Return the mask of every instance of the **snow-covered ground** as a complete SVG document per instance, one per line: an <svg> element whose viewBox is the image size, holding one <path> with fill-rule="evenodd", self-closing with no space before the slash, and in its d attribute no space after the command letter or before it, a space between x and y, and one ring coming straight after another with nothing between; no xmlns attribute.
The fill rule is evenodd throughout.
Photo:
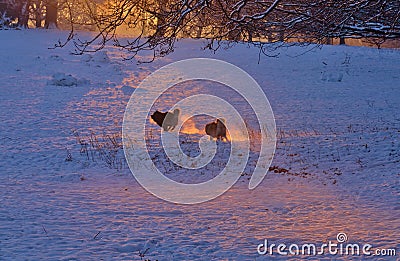
<svg viewBox="0 0 400 261"><path fill-rule="evenodd" d="M379 50L365 47L326 46L308 51L297 47L281 49L279 58L262 57L258 65L258 50L242 45L215 53L201 50L201 41L182 40L173 54L149 64L139 64L121 59L122 53L110 47L99 53L76 56L70 54L70 45L63 49L47 49L67 33L41 30L0 31L0 162L0 260L251 260L288 259L277 254L260 257L256 247L267 239L270 243L322 244L335 239L339 232L347 233L349 243L370 244L375 248L400 250L400 51L388 49ZM257 156L257 143L253 148L247 170L236 185L221 197L205 203L190 206L167 203L146 192L135 180L125 162L119 141L124 110L132 92L147 75L170 62L193 57L207 57L221 59L242 68L258 81L269 99L276 118L278 143L271 169L263 183L253 191L247 189L253 163ZM159 127L149 122L149 148L159 167L168 177L181 182L194 183L204 181L215 175L226 162L229 143L220 144L218 153L211 166L201 173L176 168L166 160L158 144ZM247 105L222 86L217 87L209 83L189 82L179 86L181 91L171 90L155 105L155 109L165 109L182 96L204 91L227 98L251 121L252 115ZM182 148L188 154L196 155L198 147L192 139L201 135L201 127L189 122L182 134ZM327 259L351 259L346 255L315 256L295 256L291 258ZM395 260L396 256L381 259Z"/></svg>

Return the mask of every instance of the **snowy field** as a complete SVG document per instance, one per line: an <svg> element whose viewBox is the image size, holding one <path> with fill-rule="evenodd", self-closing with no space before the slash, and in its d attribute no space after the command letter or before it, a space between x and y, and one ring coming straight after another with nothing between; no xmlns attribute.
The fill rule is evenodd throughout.
<svg viewBox="0 0 400 261"><path fill-rule="evenodd" d="M376 249L397 249L397 257L367 257L376 260L397 260L400 249L400 50L342 46L326 46L309 50L298 47L280 50L279 58L262 57L258 65L258 50L242 45L215 53L201 50L202 41L179 41L174 53L153 63L137 65L134 61L123 61L121 52L110 47L101 52L80 56L70 55L71 46L57 50L47 49L67 33L41 30L0 31L0 161L0 260L259 260L280 259L344 260L368 258L342 255L304 256L258 255L257 246L266 240L276 244L321 244L336 240L337 233L346 233L349 243L370 244ZM206 57L224 60L244 69L259 83L268 97L275 115L277 128L277 149L269 172L261 185L254 190L247 190L248 182L257 153L257 143L253 148L246 171L234 187L217 199L197 205L180 205L168 203L149 194L135 180L126 164L120 144L120 135L124 110L133 91L146 76L170 62L192 57ZM225 162L230 143L220 143L217 156L207 170L198 172L176 168L165 159L158 142L160 129L148 121L149 148L158 166L169 178L186 183L202 182L214 176ZM154 108L164 110L183 95L205 91L231 100L251 122L252 116L248 108L231 91L210 83L188 82L167 93ZM197 155L196 139L203 134L201 126L189 122L182 131L182 148L189 155Z"/></svg>

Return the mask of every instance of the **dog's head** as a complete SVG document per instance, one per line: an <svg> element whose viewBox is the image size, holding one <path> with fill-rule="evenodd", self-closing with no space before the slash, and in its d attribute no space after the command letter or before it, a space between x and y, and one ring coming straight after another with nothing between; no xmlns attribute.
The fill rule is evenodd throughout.
<svg viewBox="0 0 400 261"><path fill-rule="evenodd" d="M181 109L177 108L175 110L174 108L173 114L178 116L180 114L180 110Z"/></svg>

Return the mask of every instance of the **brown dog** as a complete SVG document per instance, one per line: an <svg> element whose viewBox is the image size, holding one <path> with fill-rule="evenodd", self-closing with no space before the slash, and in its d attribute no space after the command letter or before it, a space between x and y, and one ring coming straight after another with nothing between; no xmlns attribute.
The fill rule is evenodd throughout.
<svg viewBox="0 0 400 261"><path fill-rule="evenodd" d="M222 119L218 119L214 122L210 123L205 126L205 130L206 134L210 136L210 139L216 138L218 140L227 140L225 122L225 120L221 118Z"/></svg>

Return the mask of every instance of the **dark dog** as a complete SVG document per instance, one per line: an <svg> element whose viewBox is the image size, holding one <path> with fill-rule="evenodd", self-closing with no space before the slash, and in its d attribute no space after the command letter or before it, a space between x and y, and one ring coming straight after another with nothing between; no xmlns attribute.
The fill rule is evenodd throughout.
<svg viewBox="0 0 400 261"><path fill-rule="evenodd" d="M155 111L151 116L151 117L158 125L164 129L164 131L170 131L174 130L178 123L178 122L180 111L179 109L176 109L172 112L165 112Z"/></svg>
<svg viewBox="0 0 400 261"><path fill-rule="evenodd" d="M218 140L227 140L226 132L225 121L224 119L218 119L214 122L210 123L205 126L205 130L206 134L210 136L210 139L216 138Z"/></svg>

